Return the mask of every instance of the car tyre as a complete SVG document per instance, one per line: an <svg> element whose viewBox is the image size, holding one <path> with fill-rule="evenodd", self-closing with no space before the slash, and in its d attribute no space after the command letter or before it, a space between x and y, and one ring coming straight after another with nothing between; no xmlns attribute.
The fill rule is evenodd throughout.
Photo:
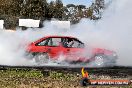
<svg viewBox="0 0 132 88"><path fill-rule="evenodd" d="M105 61L107 58L103 55L96 55L94 58L94 62L96 66L102 67L105 66Z"/></svg>
<svg viewBox="0 0 132 88"><path fill-rule="evenodd" d="M48 62L49 60L49 55L46 53L36 53L33 58L34 58L35 62L40 65Z"/></svg>

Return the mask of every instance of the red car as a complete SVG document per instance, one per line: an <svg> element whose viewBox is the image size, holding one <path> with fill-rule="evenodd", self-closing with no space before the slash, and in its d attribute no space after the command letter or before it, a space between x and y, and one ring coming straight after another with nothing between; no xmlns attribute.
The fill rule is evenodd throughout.
<svg viewBox="0 0 132 88"><path fill-rule="evenodd" d="M94 62L95 65L103 66L106 65L104 66L108 65L111 66L115 65L117 57L116 53L112 51L103 49L96 48L92 49L92 54L86 54L86 49L84 43L79 40L76 38L68 36L48 36L44 37L34 42L33 42L28 46L27 51L28 53L32 54L33 57L37 63L42 63L49 59L56 60L58 60L59 56L64 55L62 56L66 58L63 60L70 62L88 62L86 63ZM90 56L87 56L88 55Z"/></svg>

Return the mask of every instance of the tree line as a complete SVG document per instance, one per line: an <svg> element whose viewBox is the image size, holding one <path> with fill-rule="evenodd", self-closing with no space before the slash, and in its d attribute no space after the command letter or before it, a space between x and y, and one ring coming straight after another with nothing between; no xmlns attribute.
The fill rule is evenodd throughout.
<svg viewBox="0 0 132 88"><path fill-rule="evenodd" d="M82 18L88 18L92 20L97 20L101 18L101 15L105 7L104 2L104 0L95 0L90 6L80 5L69 4L65 6L64 6L62 1L60 0L53 1L49 2L46 1L48 0L0 0L0 19L1 19L5 21L4 27L5 26L6 29L13 29L18 26L18 20L21 19L28 19L26 18L41 20L41 22L45 21L46 20L51 20L53 18L60 20L71 21L72 24L74 24L78 23L81 19ZM43 25L39 26L42 27L42 26Z"/></svg>

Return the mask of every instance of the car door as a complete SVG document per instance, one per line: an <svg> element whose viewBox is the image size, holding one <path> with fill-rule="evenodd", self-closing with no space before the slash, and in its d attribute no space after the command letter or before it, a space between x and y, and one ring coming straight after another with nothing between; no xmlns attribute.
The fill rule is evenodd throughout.
<svg viewBox="0 0 132 88"><path fill-rule="evenodd" d="M57 59L60 54L61 54L62 50L62 48L63 48L61 44L62 40L62 38L58 37L51 37L53 38L49 38L49 40L48 40L46 48L47 52L51 58L56 59Z"/></svg>
<svg viewBox="0 0 132 88"><path fill-rule="evenodd" d="M64 52L66 56L67 54L67 58L68 57L76 60L77 58L81 57L82 54L84 50L84 44L82 42L75 38L65 38L64 46L65 48Z"/></svg>

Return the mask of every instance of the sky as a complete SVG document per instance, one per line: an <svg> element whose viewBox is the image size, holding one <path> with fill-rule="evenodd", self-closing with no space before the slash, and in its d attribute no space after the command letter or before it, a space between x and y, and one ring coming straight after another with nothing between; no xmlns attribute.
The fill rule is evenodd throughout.
<svg viewBox="0 0 132 88"><path fill-rule="evenodd" d="M88 6L92 4L91 3L94 1L92 0L63 0L61 1L65 4L63 5L71 4L80 5L80 4ZM52 1L56 1L54 0L48 0L48 2Z"/></svg>

